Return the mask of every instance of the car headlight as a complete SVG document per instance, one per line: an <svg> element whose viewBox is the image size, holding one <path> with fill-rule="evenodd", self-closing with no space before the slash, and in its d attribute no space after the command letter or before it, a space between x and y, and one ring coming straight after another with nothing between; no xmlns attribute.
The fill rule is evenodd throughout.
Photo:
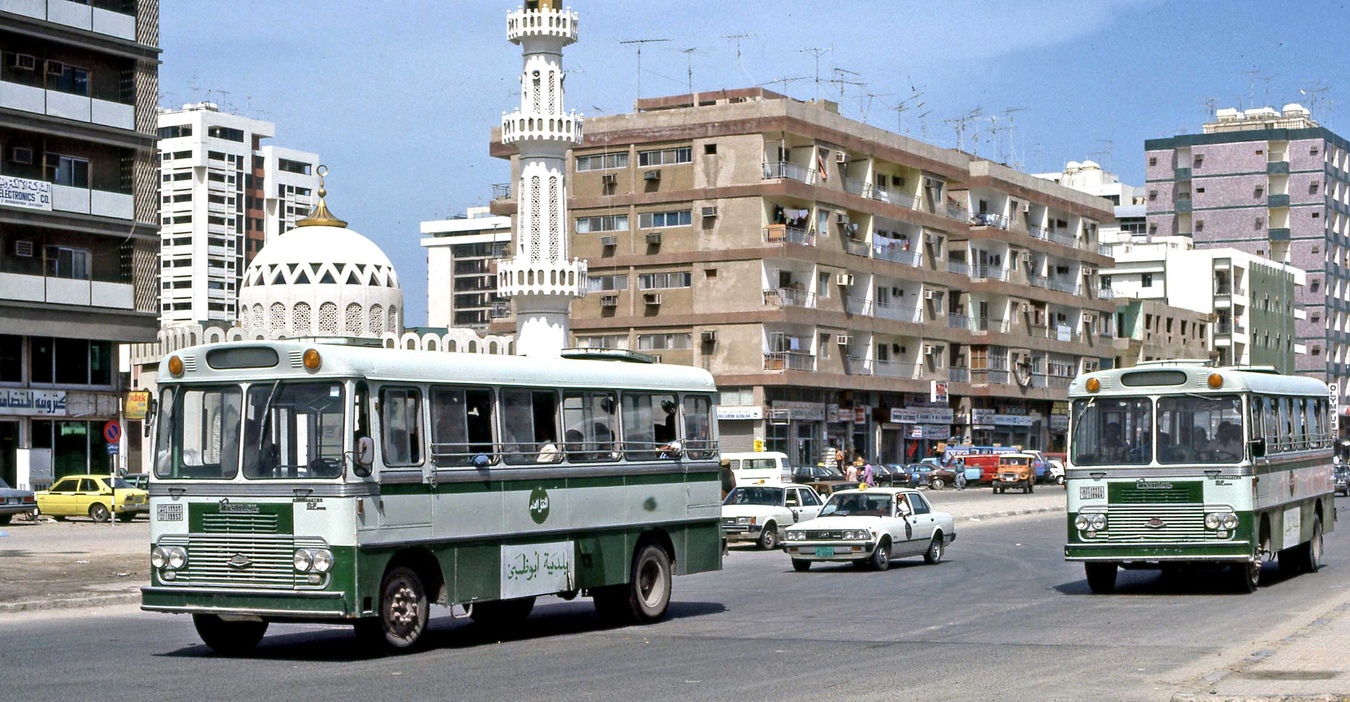
<svg viewBox="0 0 1350 702"><path fill-rule="evenodd" d="M166 553L166 564L169 569L177 570L182 568L187 564L188 556L184 548L176 546L172 546L164 550Z"/></svg>
<svg viewBox="0 0 1350 702"><path fill-rule="evenodd" d="M293 563L295 570L301 572L309 572L314 566L314 561L312 553L308 550L304 549L299 549L294 552Z"/></svg>
<svg viewBox="0 0 1350 702"><path fill-rule="evenodd" d="M850 530L844 532L843 536L845 540L866 540L870 537L870 533L864 530Z"/></svg>
<svg viewBox="0 0 1350 702"><path fill-rule="evenodd" d="M312 555L313 571L320 573L326 573L331 570L334 563L334 558L332 552L326 549L320 549L311 551Z"/></svg>
<svg viewBox="0 0 1350 702"><path fill-rule="evenodd" d="M749 525L752 523L752 519L749 517L738 517L736 520L736 524L741 525Z"/></svg>
<svg viewBox="0 0 1350 702"><path fill-rule="evenodd" d="M151 557L151 563L153 568L162 569L167 564L167 554L164 548L158 547L152 548Z"/></svg>
<svg viewBox="0 0 1350 702"><path fill-rule="evenodd" d="M806 536L805 532L795 531L788 531L786 534L786 540L795 541L805 540Z"/></svg>

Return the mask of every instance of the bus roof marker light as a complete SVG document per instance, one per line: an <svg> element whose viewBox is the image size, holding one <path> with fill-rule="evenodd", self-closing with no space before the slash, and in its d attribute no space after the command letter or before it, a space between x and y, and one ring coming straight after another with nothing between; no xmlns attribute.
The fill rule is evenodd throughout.
<svg viewBox="0 0 1350 702"><path fill-rule="evenodd" d="M1093 376L1086 381L1085 385L1088 392L1095 393L1099 391L1101 387L1101 381Z"/></svg>
<svg viewBox="0 0 1350 702"><path fill-rule="evenodd" d="M1207 384L1210 389L1220 389L1223 385L1223 376L1218 373L1211 373L1208 377Z"/></svg>
<svg viewBox="0 0 1350 702"><path fill-rule="evenodd" d="M305 368L312 371L319 369L322 363L321 354L315 349L311 348L306 350L303 355L303 364Z"/></svg>
<svg viewBox="0 0 1350 702"><path fill-rule="evenodd" d="M169 358L168 365L168 369L172 376L177 377L181 377L184 372L184 364L180 356L174 355Z"/></svg>

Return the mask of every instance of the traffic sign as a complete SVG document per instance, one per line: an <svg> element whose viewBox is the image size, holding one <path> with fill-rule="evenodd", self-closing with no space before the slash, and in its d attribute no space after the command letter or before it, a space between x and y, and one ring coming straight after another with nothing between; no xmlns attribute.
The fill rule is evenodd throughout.
<svg viewBox="0 0 1350 702"><path fill-rule="evenodd" d="M115 420L110 420L103 426L103 435L106 441L112 444L118 444L122 435L122 429L119 423Z"/></svg>
<svg viewBox="0 0 1350 702"><path fill-rule="evenodd" d="M119 451L119 446L115 443L108 443L106 446L108 455L118 455Z"/></svg>

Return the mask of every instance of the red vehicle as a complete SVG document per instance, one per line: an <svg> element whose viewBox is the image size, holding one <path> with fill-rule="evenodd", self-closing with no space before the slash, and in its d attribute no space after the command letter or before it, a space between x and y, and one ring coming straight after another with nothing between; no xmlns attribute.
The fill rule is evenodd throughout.
<svg viewBox="0 0 1350 702"><path fill-rule="evenodd" d="M981 454L975 455L956 456L947 466L955 471L961 471L970 468L978 468L980 472L979 478L972 481L979 484L992 484L997 472L999 454ZM971 473L967 472L968 481Z"/></svg>

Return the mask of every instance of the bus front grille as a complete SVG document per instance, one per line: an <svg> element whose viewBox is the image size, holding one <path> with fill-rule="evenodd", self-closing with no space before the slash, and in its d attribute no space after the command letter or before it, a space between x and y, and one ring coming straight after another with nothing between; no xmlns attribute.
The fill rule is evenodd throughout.
<svg viewBox="0 0 1350 702"><path fill-rule="evenodd" d="M1202 504L1183 504L1125 505L1113 504L1110 509L1109 520L1105 536L1111 542L1174 541L1203 540L1213 535L1204 528L1204 508Z"/></svg>
<svg viewBox="0 0 1350 702"><path fill-rule="evenodd" d="M274 534L278 532L278 516L274 514L234 514L230 513L216 514L207 513L202 516L202 530L207 533L235 533Z"/></svg>
<svg viewBox="0 0 1350 702"><path fill-rule="evenodd" d="M271 538L254 537L243 539L228 536L194 535L189 536L187 548L189 555L187 567L179 572L178 583L200 586L212 586L291 589L302 583L303 576L295 571L293 561L295 546L291 537Z"/></svg>

